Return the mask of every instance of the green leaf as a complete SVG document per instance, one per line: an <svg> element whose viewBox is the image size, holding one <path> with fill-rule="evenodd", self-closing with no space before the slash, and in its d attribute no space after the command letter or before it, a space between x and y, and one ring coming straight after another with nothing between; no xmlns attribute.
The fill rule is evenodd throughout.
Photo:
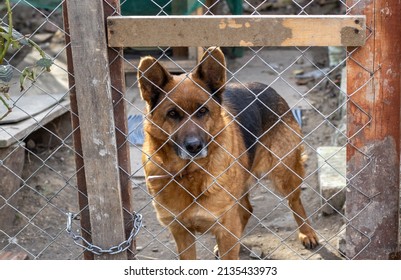
<svg viewBox="0 0 401 280"><path fill-rule="evenodd" d="M53 62L51 59L47 58L42 58L36 62L36 65L40 67L45 68L49 71L51 66L52 66Z"/></svg>
<svg viewBox="0 0 401 280"><path fill-rule="evenodd" d="M21 73L20 78L19 80L20 88L21 93L24 89L24 85L26 78L27 77L23 74L22 75Z"/></svg>
<svg viewBox="0 0 401 280"><path fill-rule="evenodd" d="M12 47L12 48L16 49L20 49L21 47L21 46L18 41L13 40L11 43Z"/></svg>
<svg viewBox="0 0 401 280"><path fill-rule="evenodd" d="M11 38L8 33L4 32L0 32L0 36L6 40L9 41Z"/></svg>
<svg viewBox="0 0 401 280"><path fill-rule="evenodd" d="M27 79L33 81L33 83L36 79L36 75L33 69L26 67L22 72L20 76L20 91L23 91L24 89L24 84Z"/></svg>

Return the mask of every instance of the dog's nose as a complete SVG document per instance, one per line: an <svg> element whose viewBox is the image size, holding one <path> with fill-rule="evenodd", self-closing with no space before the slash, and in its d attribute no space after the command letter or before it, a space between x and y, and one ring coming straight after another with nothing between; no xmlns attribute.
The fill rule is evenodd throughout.
<svg viewBox="0 0 401 280"><path fill-rule="evenodd" d="M199 138L195 137L189 137L185 140L184 145L185 149L193 156L197 154L201 151L203 147L203 143Z"/></svg>

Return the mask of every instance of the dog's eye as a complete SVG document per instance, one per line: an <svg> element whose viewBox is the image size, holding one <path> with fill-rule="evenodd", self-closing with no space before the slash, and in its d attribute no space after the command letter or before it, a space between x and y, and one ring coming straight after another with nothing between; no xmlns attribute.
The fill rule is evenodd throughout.
<svg viewBox="0 0 401 280"><path fill-rule="evenodd" d="M178 110L172 109L168 111L167 116L172 119L178 119L179 117L179 113L176 111Z"/></svg>
<svg viewBox="0 0 401 280"><path fill-rule="evenodd" d="M200 117L201 117L208 113L209 112L208 108L204 107L201 107L197 112L197 116Z"/></svg>

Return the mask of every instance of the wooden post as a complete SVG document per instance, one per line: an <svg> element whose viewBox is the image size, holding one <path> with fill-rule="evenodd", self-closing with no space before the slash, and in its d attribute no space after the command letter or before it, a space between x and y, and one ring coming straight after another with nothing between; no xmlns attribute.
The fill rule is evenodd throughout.
<svg viewBox="0 0 401 280"><path fill-rule="evenodd" d="M364 1L350 0L346 3L354 8L350 11L354 14L365 14L367 24L372 31L363 47L349 50L352 55L348 60L347 68L348 74L347 78L348 82L347 92L349 97L348 108L348 135L350 143L347 148L347 161L348 165L347 176L349 180L346 204L347 227L346 234L347 249L346 254L349 259L390 259L397 255L398 246L399 216L399 194L400 186L399 182L400 154L400 116L401 28L400 22L401 12L399 0L382 0Z"/></svg>
<svg viewBox="0 0 401 280"><path fill-rule="evenodd" d="M73 142L75 155L76 175L78 194L78 201L80 212L81 235L89 242L92 242L91 236L90 217L89 211L87 207L88 203L86 182L84 165L82 153L81 135L79 123L79 117L75 86L74 70L72 60L71 41L69 36L70 32L68 20L68 11L66 1L63 1L63 15L66 47L68 75L68 79L70 91L69 91L71 114L71 122L73 134ZM88 251L84 251L84 259L89 260L94 260L94 254Z"/></svg>
<svg viewBox="0 0 401 280"><path fill-rule="evenodd" d="M118 245L125 240L124 223L121 197L120 180L114 123L114 119L108 55L104 18L98 14L103 15L103 0L72 0L67 2L72 54L76 86L76 94L80 123L82 149L89 205L89 209L93 244L105 249ZM124 252L115 255L105 254L94 257L98 259L126 259L128 255Z"/></svg>
<svg viewBox="0 0 401 280"><path fill-rule="evenodd" d="M131 173L131 167L129 146L129 142L127 141L128 129L126 106L125 98L126 88L123 53L123 48L108 48L108 56L111 63L109 67L111 83L115 125L116 129L116 137L118 153L118 160L120 173L121 193L124 219L125 223L125 228L126 240L130 235L133 227L132 218L133 209L132 202L132 188L130 179ZM104 0L109 3L104 6L104 20L106 21L107 17L116 13L120 14L120 0ZM133 260L136 247L135 240L134 240L128 253L128 258Z"/></svg>

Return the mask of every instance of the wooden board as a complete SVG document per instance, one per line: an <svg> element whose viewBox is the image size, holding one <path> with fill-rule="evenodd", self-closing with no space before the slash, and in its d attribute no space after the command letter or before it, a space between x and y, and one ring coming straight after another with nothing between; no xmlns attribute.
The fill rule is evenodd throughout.
<svg viewBox="0 0 401 280"><path fill-rule="evenodd" d="M76 86L76 96L78 108L82 147L88 196L92 238L93 244L105 250L118 245L125 240L124 224L121 193L115 129L114 124L113 103L104 18L103 17L103 0L82 0L80 1L67 1L68 16L70 32L72 55ZM97 259L127 259L126 251L115 255L107 254L94 257Z"/></svg>
<svg viewBox="0 0 401 280"><path fill-rule="evenodd" d="M0 148L7 147L26 137L26 136L39 129L49 122L69 111L69 100L64 100L58 104L49 108L33 117L17 123L9 124L5 124L0 126Z"/></svg>
<svg viewBox="0 0 401 280"><path fill-rule="evenodd" d="M10 106L13 107L12 111L5 119L0 120L0 124L8 124L20 122L29 118L30 118L60 102L60 101L64 96L65 94L51 94L29 95L27 94L22 97L18 99L9 101ZM6 107L0 105L0 116L3 115L6 110ZM13 99L13 97L10 98Z"/></svg>
<svg viewBox="0 0 401 280"><path fill-rule="evenodd" d="M64 1L62 5L64 28L65 34L66 56L67 60L68 82L71 112L71 124L73 133L72 136L75 153L76 183L78 190L78 201L80 212L80 216L81 234L83 238L89 242L92 242L91 237L90 218L88 206L88 199L86 183L84 162L82 156L82 151L81 136L79 122L78 109L76 95L74 72L71 47L68 11L66 1ZM95 255L91 252L85 249L83 256L85 260L93 260Z"/></svg>
<svg viewBox="0 0 401 280"><path fill-rule="evenodd" d="M171 60L164 59L161 59L160 61L166 69L170 72L175 73L179 73L188 72L192 70L196 67L197 63L197 59L190 59L186 60L180 59L176 60L175 59L173 63ZM132 73L137 72L137 68L136 68L139 64L140 59L134 59L126 58L124 65L124 69L126 73Z"/></svg>
<svg viewBox="0 0 401 280"><path fill-rule="evenodd" d="M9 252L5 251L1 253L0 254L0 260L28 260L29 258L27 253L21 252Z"/></svg>
<svg viewBox="0 0 401 280"><path fill-rule="evenodd" d="M365 17L361 16L265 16L171 16L167 17L153 16L113 16L107 18L108 34L108 43L110 47L169 46L173 47L184 46L250 46L360 46L364 44L366 34Z"/></svg>

